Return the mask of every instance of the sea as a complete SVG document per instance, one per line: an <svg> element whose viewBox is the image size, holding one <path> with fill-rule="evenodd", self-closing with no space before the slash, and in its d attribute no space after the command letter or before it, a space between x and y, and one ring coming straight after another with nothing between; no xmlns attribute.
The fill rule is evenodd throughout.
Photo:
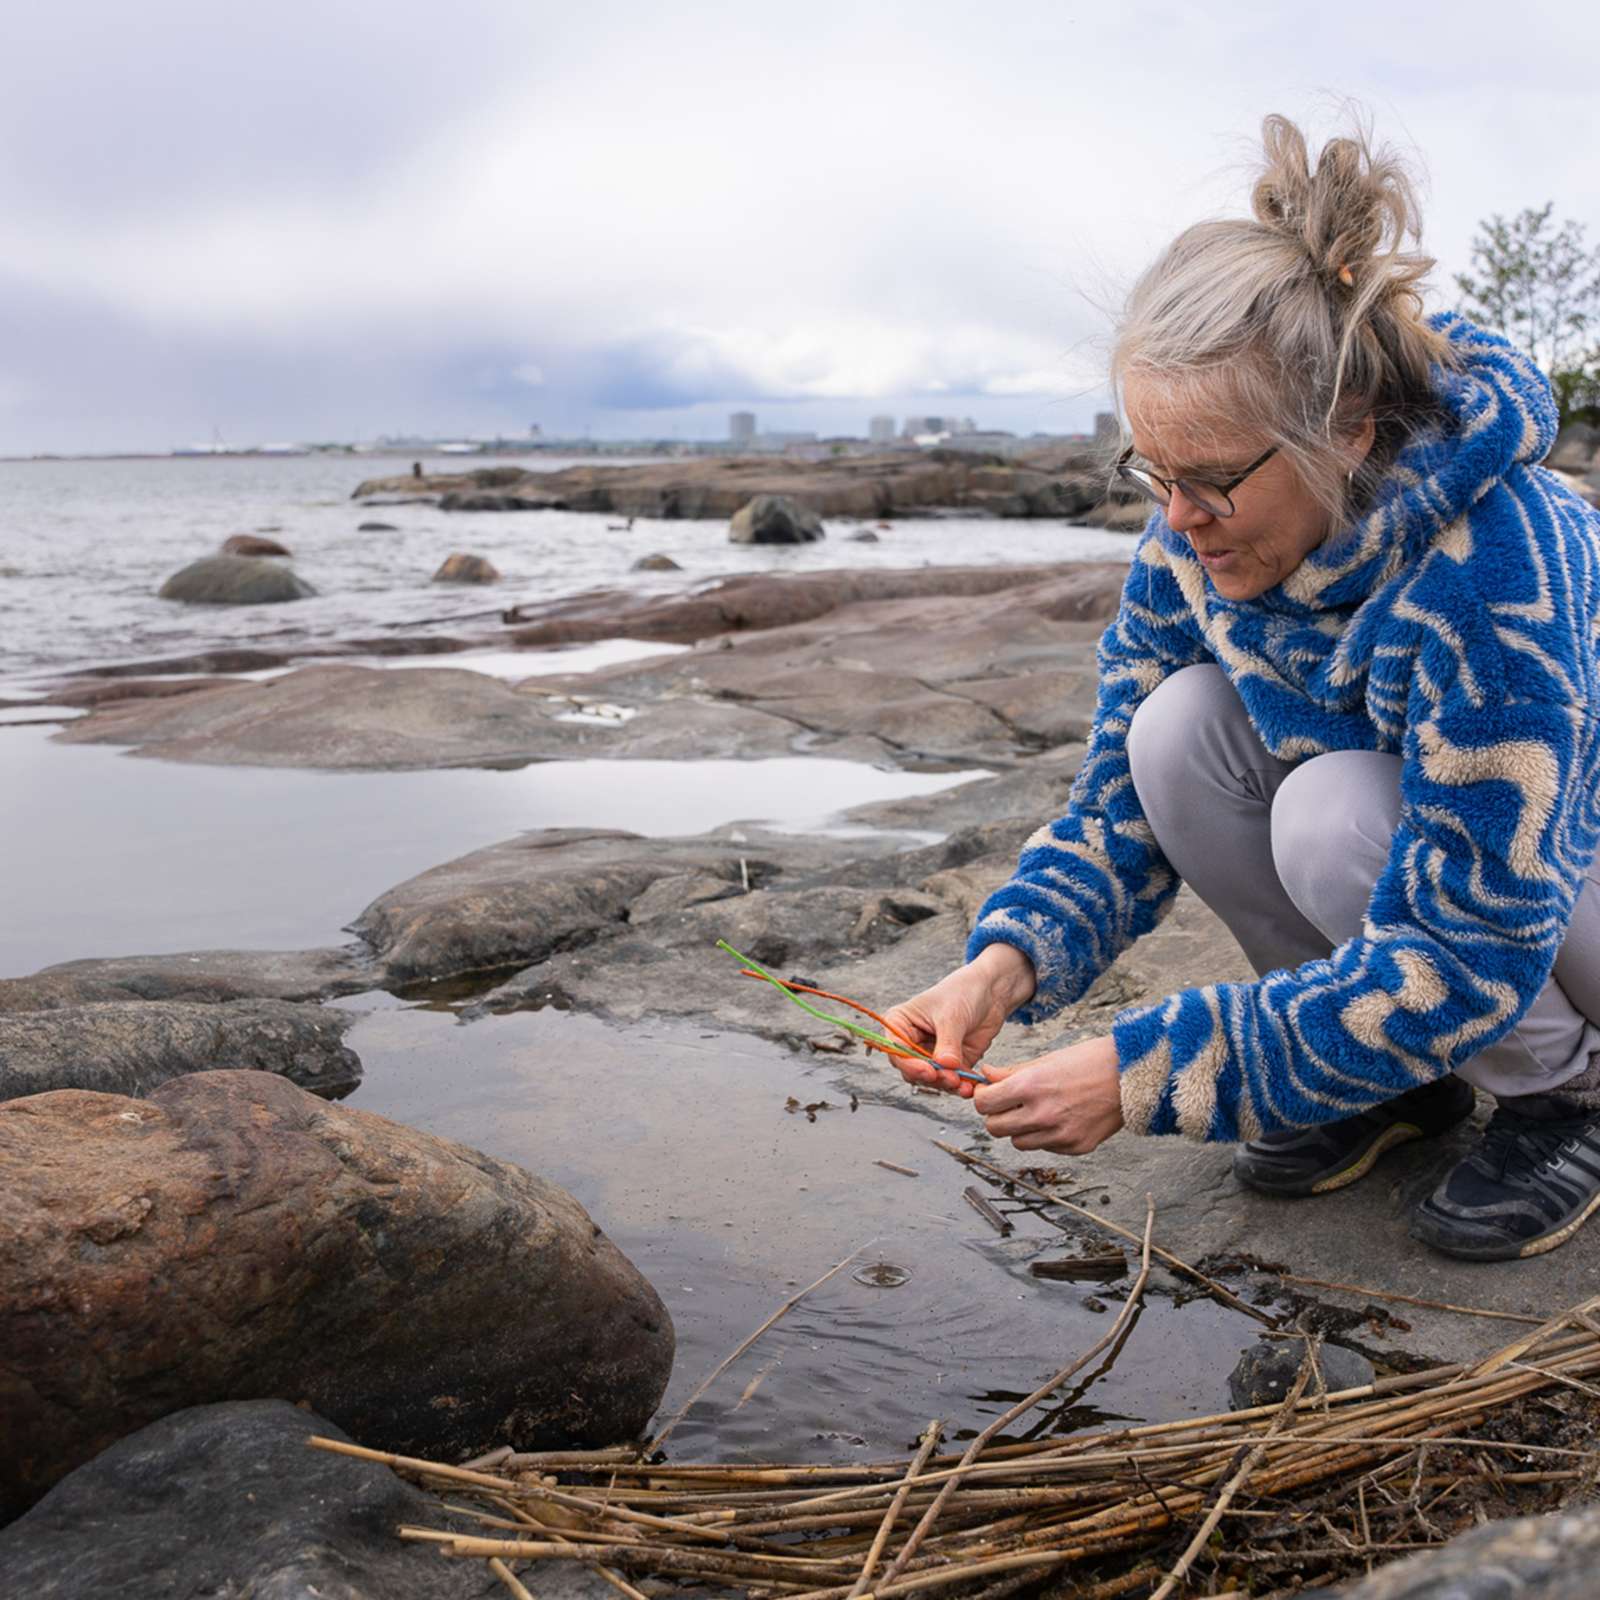
<svg viewBox="0 0 1600 1600"><path fill-rule="evenodd" d="M734 572L1127 558L1129 537L1057 523L926 516L877 525L830 521L825 542L790 548L733 546L724 523L545 512L449 514L423 504L365 508L350 497L362 479L408 472L410 459L314 457L0 462L0 978L79 958L214 949L292 949L335 944L368 901L410 876L525 829L573 825L686 835L733 823L847 833L840 814L861 802L927 793L982 774L910 772L813 757L739 762L537 762L515 769L356 774L182 765L52 739L76 711L50 702L51 685L66 673L244 644L314 656L375 635L490 632L496 612L603 587L643 594L685 590ZM962 1199L973 1177L929 1143L938 1136L999 1157L964 1103L905 1099L828 1059L724 1029L710 1013L698 1025L632 1024L548 1009L466 1020L467 995L373 993L341 999L366 1077L347 1103L460 1141L563 1183L654 1284L675 1321L678 1354L664 1420L723 1356L788 1298L847 1255L851 1262L774 1327L693 1406L672 1439L677 1459L840 1461L904 1452L934 1416L952 1440L969 1436L1101 1334L1120 1287L1041 1281L1030 1262L1078 1247L1053 1220L995 1192L1015 1231L997 1237ZM1209 1301L1177 1309L1152 1297L1121 1345L1015 1430L1020 1435L1219 1410L1228 1367L1254 1328ZM317 597L271 608L191 608L156 597L164 578L236 533L259 533L283 543ZM661 652L662 644L615 638L569 649L371 658L388 671L449 664L518 679ZM490 589L435 586L431 573L455 550L487 556L504 576ZM633 562L660 551L683 570L637 574ZM429 472L463 463L423 458Z"/></svg>

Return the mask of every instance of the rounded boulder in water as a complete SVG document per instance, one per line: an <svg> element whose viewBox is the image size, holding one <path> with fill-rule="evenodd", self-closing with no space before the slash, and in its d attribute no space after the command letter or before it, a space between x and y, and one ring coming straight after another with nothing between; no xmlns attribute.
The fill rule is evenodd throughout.
<svg viewBox="0 0 1600 1600"><path fill-rule="evenodd" d="M196 561L167 579L158 592L160 598L191 604L242 605L282 603L313 596L317 591L287 567L275 562L244 555L216 555Z"/></svg>

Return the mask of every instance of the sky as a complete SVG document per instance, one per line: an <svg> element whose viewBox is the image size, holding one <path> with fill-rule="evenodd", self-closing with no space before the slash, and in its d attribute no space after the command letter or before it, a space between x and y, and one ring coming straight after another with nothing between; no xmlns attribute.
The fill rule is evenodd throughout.
<svg viewBox="0 0 1600 1600"><path fill-rule="evenodd" d="M1369 0L1313 5L1211 0L1196 4L954 3L678 4L533 0L273 0L59 0L10 10L0 68L0 455L164 449L217 438L233 445L415 434L697 438L726 437L729 411L754 410L763 428L863 434L871 414L954 414L1016 432L1085 430L1106 402L1103 376L1110 317L1141 267L1187 223L1245 210L1261 116L1281 110L1321 137L1348 124L1353 105L1425 175L1426 245L1439 259L1437 304L1450 304L1479 220L1550 200L1599 242L1600 7L1572 0L1401 6Z"/></svg>

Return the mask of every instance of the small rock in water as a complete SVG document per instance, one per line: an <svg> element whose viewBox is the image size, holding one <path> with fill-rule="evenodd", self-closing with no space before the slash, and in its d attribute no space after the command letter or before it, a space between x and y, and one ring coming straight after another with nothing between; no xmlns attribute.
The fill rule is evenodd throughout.
<svg viewBox="0 0 1600 1600"><path fill-rule="evenodd" d="M432 582L438 583L485 584L498 581L500 576L496 568L484 557L458 552L449 556L433 576Z"/></svg>
<svg viewBox="0 0 1600 1600"><path fill-rule="evenodd" d="M286 547L274 540L250 534L235 534L224 541L219 552L223 555L249 557L287 557L292 554Z"/></svg>
<svg viewBox="0 0 1600 1600"><path fill-rule="evenodd" d="M755 496L733 516L729 530L730 542L748 544L795 544L815 541L824 538L823 524L817 514L786 496L764 494Z"/></svg>
<svg viewBox="0 0 1600 1600"><path fill-rule="evenodd" d="M871 530L862 530L847 536L847 542L870 543L880 542L878 534Z"/></svg>
<svg viewBox="0 0 1600 1600"><path fill-rule="evenodd" d="M358 524L357 532L389 532L398 531L396 525L376 520L369 520Z"/></svg>
<svg viewBox="0 0 1600 1600"><path fill-rule="evenodd" d="M218 555L197 560L168 579L157 592L160 598L195 604L247 605L289 602L314 595L316 591L285 566L241 555Z"/></svg>
<svg viewBox="0 0 1600 1600"><path fill-rule="evenodd" d="M680 564L663 552L656 552L641 557L632 564L632 571L675 571L682 570Z"/></svg>
<svg viewBox="0 0 1600 1600"><path fill-rule="evenodd" d="M1296 1379L1305 1356L1305 1338L1260 1340L1243 1352L1228 1381L1230 1399L1237 1410L1281 1402ZM1328 1393L1363 1386L1373 1382L1376 1370L1364 1356L1338 1345L1322 1344L1316 1356ZM1318 1394L1321 1390L1314 1375L1307 1385L1306 1394Z"/></svg>

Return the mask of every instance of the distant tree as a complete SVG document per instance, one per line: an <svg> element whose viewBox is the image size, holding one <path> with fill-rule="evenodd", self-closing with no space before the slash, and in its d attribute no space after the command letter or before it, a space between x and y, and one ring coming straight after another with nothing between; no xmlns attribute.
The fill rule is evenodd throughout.
<svg viewBox="0 0 1600 1600"><path fill-rule="evenodd" d="M1472 272L1455 276L1463 312L1512 340L1532 357L1551 378L1563 424L1576 419L1600 424L1600 251L1586 248L1584 224L1569 219L1557 229L1552 223L1552 201L1541 208L1528 208L1509 220L1497 214L1481 224L1472 244Z"/></svg>

